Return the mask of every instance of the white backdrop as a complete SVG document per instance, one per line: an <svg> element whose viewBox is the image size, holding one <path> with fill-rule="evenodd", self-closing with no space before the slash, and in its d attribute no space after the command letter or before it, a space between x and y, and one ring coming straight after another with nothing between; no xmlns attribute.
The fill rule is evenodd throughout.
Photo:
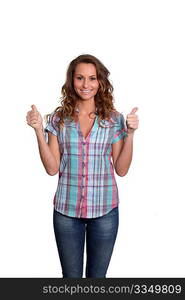
<svg viewBox="0 0 185 300"><path fill-rule="evenodd" d="M120 198L120 222L119 231L111 262L106 277L185 277L185 245L184 236L185 220L184 216L185 206L184 180L185 160L184 126L185 76L185 2L178 0L100 0L87 1L83 0L36 0L18 1L3 0L0 5L1 51L0 59L1 139L1 190L0 213L0 277L61 277L61 270L54 235L52 221L53 208L52 203L59 175L51 176L47 175L40 159L34 130L26 124L26 113L34 103L42 115L50 112L59 105L60 91L65 79L67 65L78 55L88 53L97 56L111 72L110 79L113 84L116 108L126 116L136 105L140 122L134 137L134 153L130 170L125 177L116 176Z"/></svg>

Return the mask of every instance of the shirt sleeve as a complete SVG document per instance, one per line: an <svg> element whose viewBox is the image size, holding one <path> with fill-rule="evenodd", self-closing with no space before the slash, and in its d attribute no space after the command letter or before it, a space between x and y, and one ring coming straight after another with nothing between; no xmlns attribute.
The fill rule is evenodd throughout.
<svg viewBox="0 0 185 300"><path fill-rule="evenodd" d="M114 136L112 141L112 145L113 144L117 142L121 139L123 139L128 136L127 131L126 133L127 129L127 128L125 120L123 114L120 113L120 116L118 118L115 131Z"/></svg>
<svg viewBox="0 0 185 300"><path fill-rule="evenodd" d="M58 120L59 122L59 117L57 117L55 112L54 112L50 114L49 119L44 129L44 132L46 141L48 141L48 132L50 132L54 135L57 136L58 134L59 129L57 125Z"/></svg>

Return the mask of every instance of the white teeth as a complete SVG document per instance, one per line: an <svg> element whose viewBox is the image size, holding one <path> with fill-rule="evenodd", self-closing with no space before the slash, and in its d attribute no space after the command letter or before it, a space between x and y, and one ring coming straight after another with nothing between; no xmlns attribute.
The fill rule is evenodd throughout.
<svg viewBox="0 0 185 300"><path fill-rule="evenodd" d="M82 90L83 93L90 93L92 91L88 90Z"/></svg>

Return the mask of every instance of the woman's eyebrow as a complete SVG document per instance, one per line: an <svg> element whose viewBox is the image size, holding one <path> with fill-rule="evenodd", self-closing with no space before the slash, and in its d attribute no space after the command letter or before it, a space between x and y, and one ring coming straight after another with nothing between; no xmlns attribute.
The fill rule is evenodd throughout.
<svg viewBox="0 0 185 300"><path fill-rule="evenodd" d="M89 77L93 76L97 76L95 75L89 75ZM81 74L75 74L77 75L84 76Z"/></svg>

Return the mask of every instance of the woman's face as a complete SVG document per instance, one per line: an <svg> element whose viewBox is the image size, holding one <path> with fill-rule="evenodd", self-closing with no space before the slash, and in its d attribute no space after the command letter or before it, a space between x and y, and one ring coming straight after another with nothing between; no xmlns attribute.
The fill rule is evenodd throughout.
<svg viewBox="0 0 185 300"><path fill-rule="evenodd" d="M93 99L97 92L99 87L99 83L97 79L97 75L95 66L93 64L89 63L79 63L76 67L74 74L74 88L77 94L82 100L86 100Z"/></svg>

